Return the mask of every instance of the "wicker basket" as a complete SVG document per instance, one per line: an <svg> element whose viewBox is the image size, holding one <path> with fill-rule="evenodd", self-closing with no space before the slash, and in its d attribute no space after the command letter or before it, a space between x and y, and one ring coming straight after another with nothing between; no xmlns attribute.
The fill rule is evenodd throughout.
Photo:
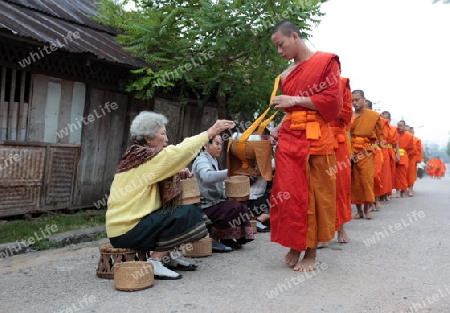
<svg viewBox="0 0 450 313"><path fill-rule="evenodd" d="M183 255L186 257L194 257L192 258L199 257L204 257L211 256L212 254L212 238L203 238L199 240L200 241L190 243L191 246L192 244L192 249L189 251L183 250ZM187 246L189 245L184 245Z"/></svg>
<svg viewBox="0 0 450 313"><path fill-rule="evenodd" d="M115 288L122 291L136 291L148 288L154 286L154 267L151 262L139 261L133 262L127 262L116 264L115 268L114 283Z"/></svg>
<svg viewBox="0 0 450 313"><path fill-rule="evenodd" d="M256 234L257 232L257 221L255 220L250 220L250 223L253 234Z"/></svg>
<svg viewBox="0 0 450 313"><path fill-rule="evenodd" d="M229 200L240 201L245 201L249 199L250 189L250 181L248 176L238 175L240 176L234 176L230 177L225 180L225 193Z"/></svg>
<svg viewBox="0 0 450 313"><path fill-rule="evenodd" d="M114 270L117 264L124 262L136 261L138 260L142 261L146 260L145 252L139 252L135 250L131 249L119 248L114 248L110 243L106 243L99 246L100 256L97 269L97 275L99 278L114 279Z"/></svg>
<svg viewBox="0 0 450 313"><path fill-rule="evenodd" d="M195 178L187 178L189 179L181 180L181 184L182 194L181 193L182 200L182 204L184 205L198 203L200 202L200 192Z"/></svg>

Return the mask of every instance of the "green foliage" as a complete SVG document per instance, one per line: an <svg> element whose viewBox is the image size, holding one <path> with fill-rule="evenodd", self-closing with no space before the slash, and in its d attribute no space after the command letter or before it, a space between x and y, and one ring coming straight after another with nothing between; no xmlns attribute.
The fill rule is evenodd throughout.
<svg viewBox="0 0 450 313"><path fill-rule="evenodd" d="M278 55L270 40L271 31L274 25L287 18L298 25L307 39L312 25L319 22L317 18L323 15L320 11L320 4L327 0L266 1L232 0L227 1L197 0L192 1L178 0L136 0L136 11L125 11L122 4L116 4L111 0L100 0L98 21L121 30L117 40L126 50L148 62L149 68L135 70L133 80L128 87L128 91L135 91L140 98L152 98L156 92L164 92L182 97L194 97L201 102L225 100L229 113L248 111L252 112L259 111L267 106L275 77L286 68L287 62Z"/></svg>

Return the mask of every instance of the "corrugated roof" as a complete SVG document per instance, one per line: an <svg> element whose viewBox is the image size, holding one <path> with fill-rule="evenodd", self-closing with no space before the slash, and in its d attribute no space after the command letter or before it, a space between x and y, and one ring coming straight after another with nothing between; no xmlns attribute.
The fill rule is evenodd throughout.
<svg viewBox="0 0 450 313"><path fill-rule="evenodd" d="M114 41L116 32L113 28L96 23L89 16L96 15L96 9L92 0L0 0L0 28L20 37L31 39L47 45L54 44L62 49L74 53L91 53L99 59L136 67L142 67L146 65L145 61L133 57ZM78 39L72 34L76 32L80 35Z"/></svg>

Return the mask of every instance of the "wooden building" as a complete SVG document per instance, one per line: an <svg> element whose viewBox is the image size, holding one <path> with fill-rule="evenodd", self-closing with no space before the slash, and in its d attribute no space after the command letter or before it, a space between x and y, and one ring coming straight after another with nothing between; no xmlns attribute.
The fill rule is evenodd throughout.
<svg viewBox="0 0 450 313"><path fill-rule="evenodd" d="M203 130L215 120L218 109L210 107L183 106L173 100L158 98L147 101L137 100L124 91L125 81L131 69L142 67L145 63L126 52L114 41L116 34L114 29L94 22L90 17L96 13L92 0L0 0L0 216L23 214L36 209L47 210L71 207L93 206L107 194L119 160L129 141L129 127L131 119L141 110L152 110L164 113L174 127L168 127L168 135L173 143Z"/></svg>

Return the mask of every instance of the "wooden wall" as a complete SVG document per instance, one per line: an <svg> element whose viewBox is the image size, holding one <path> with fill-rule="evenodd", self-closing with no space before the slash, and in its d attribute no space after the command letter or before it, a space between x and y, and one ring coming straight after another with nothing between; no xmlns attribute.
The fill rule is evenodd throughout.
<svg viewBox="0 0 450 313"><path fill-rule="evenodd" d="M38 74L31 74L2 68L0 78L0 216L22 214L30 210L39 209L49 210L75 206L93 206L108 194L119 160L130 143L129 136L129 129L132 119L142 110L153 110L167 116L169 120L167 127L170 144L177 144L187 137L197 134L211 126L217 117L217 109L213 107L190 105L184 106L172 100L157 98L146 101L134 99L131 95L110 90L101 89L84 83ZM10 162L11 156L19 156L17 161ZM16 94L21 96L7 98L8 94ZM14 80L11 75L18 75ZM14 85L13 81L21 82Z"/></svg>

